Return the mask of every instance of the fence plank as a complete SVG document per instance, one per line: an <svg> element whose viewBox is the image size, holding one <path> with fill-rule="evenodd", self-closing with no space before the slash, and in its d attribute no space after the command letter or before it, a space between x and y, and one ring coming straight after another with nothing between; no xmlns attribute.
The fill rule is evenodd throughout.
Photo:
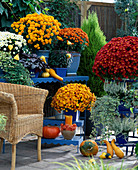
<svg viewBox="0 0 138 170"><path fill-rule="evenodd" d="M101 29L104 33L107 39L107 41L111 40L114 37L116 37L116 32L118 27L119 28L121 27L121 23L122 23L115 11L114 6L114 4L112 3L106 3L92 2L90 1L86 2L85 0L85 7L86 5L85 9L87 9L87 6L90 6L87 11L87 18L90 11L90 13L93 11L97 13L99 24ZM83 23L84 16L82 16L81 19L81 23ZM84 10L82 13L81 11L81 15L84 15L85 14Z"/></svg>

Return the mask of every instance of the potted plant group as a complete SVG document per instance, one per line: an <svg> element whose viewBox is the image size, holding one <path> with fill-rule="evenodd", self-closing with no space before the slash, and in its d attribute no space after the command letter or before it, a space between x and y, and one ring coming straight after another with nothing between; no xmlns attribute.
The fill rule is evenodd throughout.
<svg viewBox="0 0 138 170"><path fill-rule="evenodd" d="M71 59L72 61L70 65L68 65L67 70L67 75L76 75L77 73L78 67L79 67L81 52L88 46L89 42L88 35L80 28L64 28L59 31L59 35L62 39L60 42L59 40L55 47L56 48L62 50L70 51L69 52L71 55Z"/></svg>
<svg viewBox="0 0 138 170"><path fill-rule="evenodd" d="M52 99L51 106L55 108L60 114L63 109L64 114L67 115L73 115L73 121L75 121L77 117L76 112L78 113L78 111L83 112L84 112L85 109L90 110L92 109L90 108L94 105L96 98L94 94L94 93L91 92L89 86L88 88L85 84L77 83L70 83L58 89L58 90L55 95L54 95Z"/></svg>
<svg viewBox="0 0 138 170"><path fill-rule="evenodd" d="M114 98L108 95L100 97L97 97L95 104L91 111L90 120L92 121L93 125L90 137L93 137L91 138L98 136L98 132L100 128L101 132L100 138L103 139L107 138L108 136L109 138L112 133L109 130L109 126L111 121L113 124L114 117L116 117L120 116L117 107L119 106L120 102L121 101L117 98Z"/></svg>
<svg viewBox="0 0 138 170"><path fill-rule="evenodd" d="M20 18L20 20L11 24L11 26L15 32L23 36L27 41L27 45L31 52L36 52L38 56L45 56L46 60L48 61L49 50L54 47L54 43L62 38L58 36L60 35L59 34L61 23L57 22L59 21L53 18L55 17L52 16L40 13L41 14L34 13L33 14L29 14L25 16L27 17Z"/></svg>
<svg viewBox="0 0 138 170"><path fill-rule="evenodd" d="M48 65L52 68L54 68L54 69L59 76L64 77L66 76L67 69L67 65L68 66L70 62L70 58L68 56L68 52L63 50L53 50L50 52Z"/></svg>
<svg viewBox="0 0 138 170"><path fill-rule="evenodd" d="M130 132L135 132L135 130L138 124L137 121L137 119L133 119L129 117L130 118L123 118L123 119L119 117L114 117L112 121L109 122L109 130L114 132L114 134L116 138L116 142L118 142L120 144L124 144L128 142L129 131Z"/></svg>

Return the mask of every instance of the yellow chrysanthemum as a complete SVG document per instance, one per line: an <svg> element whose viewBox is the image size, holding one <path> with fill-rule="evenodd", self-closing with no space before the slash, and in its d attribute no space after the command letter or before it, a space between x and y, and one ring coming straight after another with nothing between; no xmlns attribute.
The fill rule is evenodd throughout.
<svg viewBox="0 0 138 170"><path fill-rule="evenodd" d="M28 45L31 44L33 45L33 47L38 49L38 47L36 45L36 41L39 41L40 43L40 44L39 48L44 49L42 48L46 48L45 44L51 44L52 42L52 41L51 37L58 40L57 35L59 35L59 30L60 30L59 26L62 24L57 21L59 20L55 20L53 16L46 15L41 13L42 14L33 13L35 14L29 14L25 16L27 17L22 18L17 22L13 22L11 25L11 26L17 33L22 35L26 38L28 39L30 36L30 40L28 40ZM55 29L55 33L54 31Z"/></svg>

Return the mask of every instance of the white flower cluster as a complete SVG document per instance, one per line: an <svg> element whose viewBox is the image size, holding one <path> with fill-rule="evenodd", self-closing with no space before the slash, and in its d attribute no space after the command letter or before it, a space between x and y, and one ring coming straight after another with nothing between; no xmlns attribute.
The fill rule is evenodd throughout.
<svg viewBox="0 0 138 170"><path fill-rule="evenodd" d="M7 51L7 52L11 51L11 54L14 55L20 52L21 48L26 45L26 41L23 37L23 36L8 32L1 32L0 30L0 50L3 51Z"/></svg>

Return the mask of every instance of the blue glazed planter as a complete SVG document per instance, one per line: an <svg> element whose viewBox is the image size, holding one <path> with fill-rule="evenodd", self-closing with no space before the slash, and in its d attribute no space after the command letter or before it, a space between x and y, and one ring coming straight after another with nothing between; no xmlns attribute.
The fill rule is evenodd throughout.
<svg viewBox="0 0 138 170"><path fill-rule="evenodd" d="M127 108L123 105L125 104L122 104L118 106L118 109L119 113L127 117L131 117L130 116L131 113L130 108Z"/></svg>
<svg viewBox="0 0 138 170"><path fill-rule="evenodd" d="M67 68L67 75L70 76L77 75L77 71L79 67L80 62L80 58L81 54L76 52L71 52L71 59L72 61Z"/></svg>
<svg viewBox="0 0 138 170"><path fill-rule="evenodd" d="M68 112L64 111L63 110L63 114L68 115L74 116L73 117L73 121L78 121L80 116L80 111L77 110L75 113L73 110L68 109Z"/></svg>
<svg viewBox="0 0 138 170"><path fill-rule="evenodd" d="M31 78L38 78L39 74L38 70L37 73L35 69L31 69L29 70Z"/></svg>
<svg viewBox="0 0 138 170"><path fill-rule="evenodd" d="M46 60L46 61L48 65L49 52L51 51L47 50L40 50L36 51L36 53L39 58L42 56L44 56Z"/></svg>
<svg viewBox="0 0 138 170"><path fill-rule="evenodd" d="M124 136L122 133L118 133L120 134L116 135L116 142L120 144L126 144L128 141L128 136Z"/></svg>
<svg viewBox="0 0 138 170"><path fill-rule="evenodd" d="M67 72L67 68L54 68L54 69L56 72L56 74L62 77L66 77Z"/></svg>

